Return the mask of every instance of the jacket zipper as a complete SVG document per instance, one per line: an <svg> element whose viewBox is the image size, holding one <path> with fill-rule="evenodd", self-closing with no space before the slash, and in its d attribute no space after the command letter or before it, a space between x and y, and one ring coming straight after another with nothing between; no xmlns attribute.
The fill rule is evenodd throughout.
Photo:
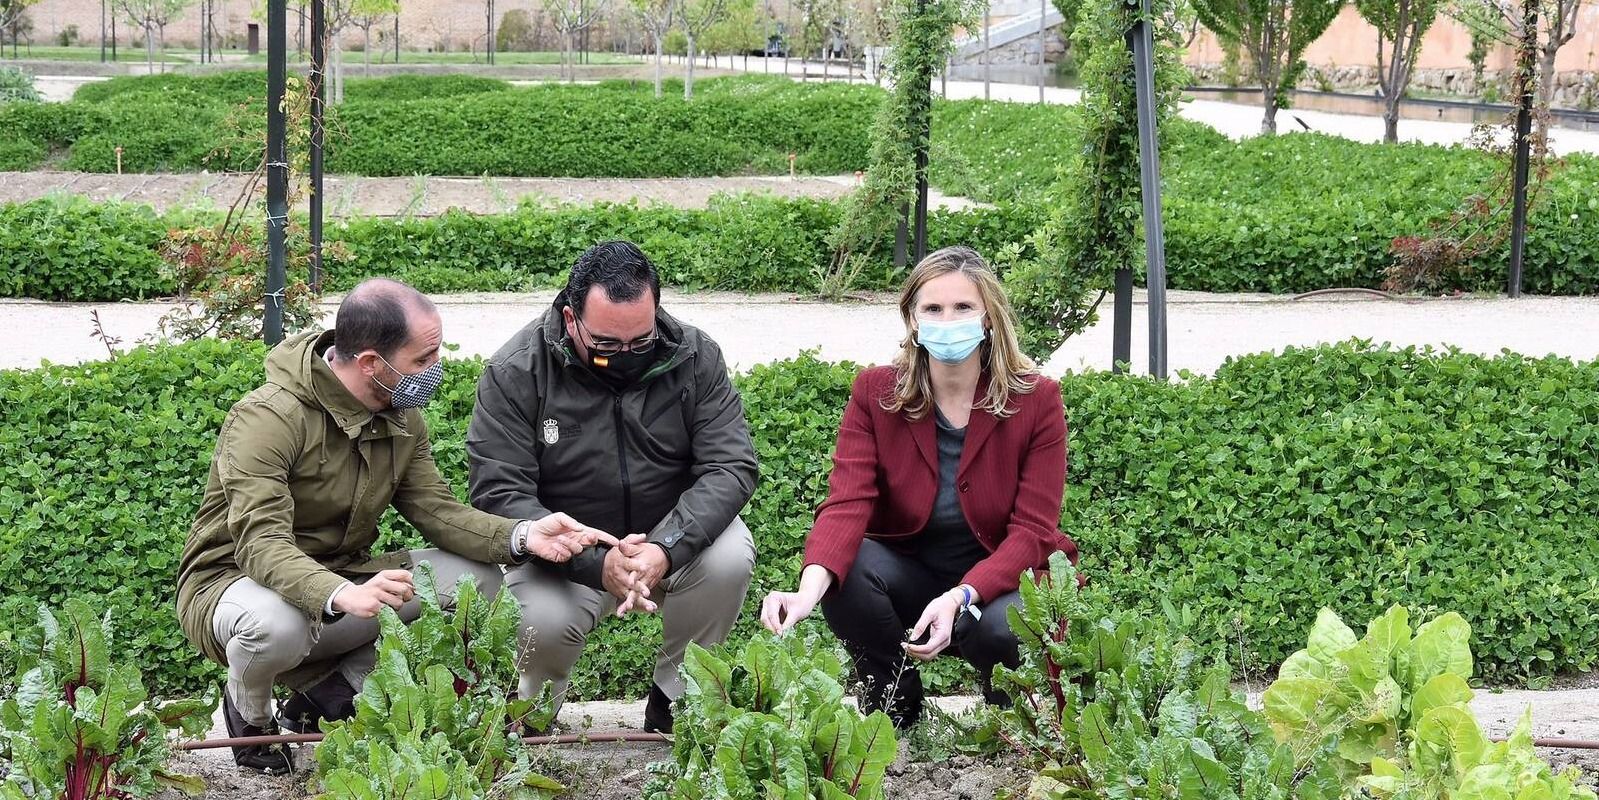
<svg viewBox="0 0 1599 800"><path fill-rule="evenodd" d="M617 393L614 398L613 409L617 436L620 473L623 492L623 504L624 526L621 536L631 535L633 527L631 512L631 489L628 471L622 398L621 394Z"/></svg>

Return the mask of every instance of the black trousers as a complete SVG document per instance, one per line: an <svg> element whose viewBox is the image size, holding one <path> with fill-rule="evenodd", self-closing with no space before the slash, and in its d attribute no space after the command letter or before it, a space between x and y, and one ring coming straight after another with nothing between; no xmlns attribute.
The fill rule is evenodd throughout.
<svg viewBox="0 0 1599 800"><path fill-rule="evenodd" d="M920 718L925 695L916 660L904 654L901 644L930 601L956 586L972 564L926 563L913 552L900 552L870 538L863 542L848 577L821 602L825 619L851 656L857 676L862 684L859 698L864 713L883 709L900 729L907 728ZM1019 666L1018 640L1009 628L1007 608L1019 601L1019 594L1013 592L980 605L981 620L965 612L957 617L947 654L958 655L974 666L982 678L985 697L989 702L1005 702L1005 696L990 690L990 676L995 665Z"/></svg>

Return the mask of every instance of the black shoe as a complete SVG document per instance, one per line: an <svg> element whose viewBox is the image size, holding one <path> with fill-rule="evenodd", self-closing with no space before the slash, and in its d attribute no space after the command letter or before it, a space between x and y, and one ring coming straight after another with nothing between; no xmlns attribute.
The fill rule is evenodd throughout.
<svg viewBox="0 0 1599 800"><path fill-rule="evenodd" d="M648 733L658 733L669 734L673 732L674 719L670 700L658 686L652 685L648 698L644 716L644 731Z"/></svg>
<svg viewBox="0 0 1599 800"><path fill-rule="evenodd" d="M282 775L291 772L293 768L292 756L284 744L236 746L232 749L236 764L243 769L270 775ZM251 737L277 734L276 726L264 728L248 724L236 708L226 690L223 691L223 701L225 722L230 738Z"/></svg>
<svg viewBox="0 0 1599 800"><path fill-rule="evenodd" d="M299 733L315 733L320 731L319 720L338 721L350 719L355 716L354 700L357 693L342 675L337 672L303 692L295 691L282 707L278 716L278 723L282 728Z"/></svg>

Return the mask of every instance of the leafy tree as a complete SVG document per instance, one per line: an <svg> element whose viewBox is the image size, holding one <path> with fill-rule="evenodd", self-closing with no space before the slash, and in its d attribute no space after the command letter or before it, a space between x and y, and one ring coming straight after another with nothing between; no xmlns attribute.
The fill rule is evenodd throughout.
<svg viewBox="0 0 1599 800"><path fill-rule="evenodd" d="M747 57L750 51L762 48L766 42L767 17L763 9L757 6L754 0L730 0L726 17L711 27L704 36L703 47L713 53L743 54Z"/></svg>
<svg viewBox="0 0 1599 800"><path fill-rule="evenodd" d="M653 73L654 93L657 98L662 97L662 63L664 40L668 32L672 30L679 5L678 0L628 0L631 9L650 37L654 55L654 69Z"/></svg>
<svg viewBox="0 0 1599 800"><path fill-rule="evenodd" d="M1384 114L1385 142L1398 142L1397 129L1400 104L1409 86L1423 37L1445 8L1446 0L1356 0L1356 5L1362 17L1378 30L1378 81L1385 100Z"/></svg>
<svg viewBox="0 0 1599 800"><path fill-rule="evenodd" d="M1538 107L1545 112L1551 107L1556 80L1555 63L1559 50L1571 41L1577 32L1580 8L1585 0L1538 0ZM1454 9L1454 15L1472 31L1474 52L1480 38L1484 53L1491 42L1517 47L1522 39L1523 13L1520 0L1466 0ZM1540 120L1540 126L1546 124L1546 120Z"/></svg>
<svg viewBox="0 0 1599 800"><path fill-rule="evenodd" d="M138 26L143 30L146 44L147 67L153 74L154 68L157 36L160 31L191 4L192 0L117 0L116 8L133 24Z"/></svg>
<svg viewBox="0 0 1599 800"><path fill-rule="evenodd" d="M697 39L704 36L711 28L727 18L732 0L679 0L677 19L680 30L685 34L687 53L684 92L685 100L692 100Z"/></svg>
<svg viewBox="0 0 1599 800"><path fill-rule="evenodd" d="M1288 105L1291 90L1306 67L1302 56L1306 49L1326 31L1343 6L1345 0L1191 0L1201 23L1222 38L1241 44L1251 54L1262 89L1264 111L1261 128L1263 133L1276 133L1276 112Z"/></svg>
<svg viewBox="0 0 1599 800"><path fill-rule="evenodd" d="M554 26L561 39L561 71L569 82L575 81L575 54L577 37L601 18L609 5L609 0L540 0L542 5L551 15Z"/></svg>

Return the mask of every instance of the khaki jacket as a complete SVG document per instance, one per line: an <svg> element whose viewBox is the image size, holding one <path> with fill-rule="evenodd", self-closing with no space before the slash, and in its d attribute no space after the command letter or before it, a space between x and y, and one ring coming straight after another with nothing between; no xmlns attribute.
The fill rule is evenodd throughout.
<svg viewBox="0 0 1599 800"><path fill-rule="evenodd" d="M331 594L346 581L386 569L410 567L408 552L372 556L381 517L391 505L433 545L474 560L493 563L511 562L510 536L518 521L482 512L460 502L440 477L433 458L427 430L421 411L392 409L374 414L349 393L323 357L334 338L332 330L295 336L271 350L266 361L267 382L236 403L224 420L212 459L206 491L181 557L176 608L185 635L209 658L226 665L225 643L213 640L211 621L224 590L245 575L278 593L319 625ZM332 663L307 664L279 679L293 688L307 687L331 672Z"/></svg>

